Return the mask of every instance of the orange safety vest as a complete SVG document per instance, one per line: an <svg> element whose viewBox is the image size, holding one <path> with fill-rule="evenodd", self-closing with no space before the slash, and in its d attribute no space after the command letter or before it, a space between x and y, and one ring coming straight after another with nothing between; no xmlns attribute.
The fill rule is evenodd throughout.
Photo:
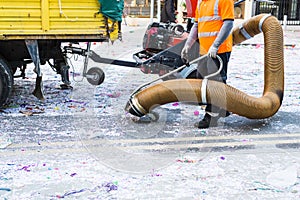
<svg viewBox="0 0 300 200"><path fill-rule="evenodd" d="M207 54L209 49L215 40L223 24L223 20L227 19L234 20L234 0L203 0L197 7L195 14L195 21L198 22L198 36L200 43L200 55ZM218 53L223 53L232 51L232 35L230 34L228 38L221 44L218 50Z"/></svg>

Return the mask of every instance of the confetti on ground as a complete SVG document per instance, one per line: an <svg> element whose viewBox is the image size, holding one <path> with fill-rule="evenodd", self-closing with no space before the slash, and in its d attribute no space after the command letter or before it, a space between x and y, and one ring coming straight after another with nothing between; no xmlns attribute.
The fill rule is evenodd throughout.
<svg viewBox="0 0 300 200"><path fill-rule="evenodd" d="M131 118L124 114L124 105L132 91L141 84L158 77L143 74L137 69L132 71L127 68L109 66L102 66L107 76L102 85L95 87L87 86L79 81L74 83L73 89L60 89L60 77L44 68L46 101L42 102L31 95L35 80L29 70L28 79L16 80L14 93L6 107L0 111L1 122L0 146L1 150L0 173L0 194L3 199L172 199L269 199L299 199L300 190L299 165L299 147L283 149L274 144L261 149L229 146L222 149L222 143L246 143L252 141L260 141L250 136L265 136L269 133L289 133L299 130L299 123L295 120L299 119L300 105L300 89L298 64L299 60L299 34L289 34L284 35L289 41L285 48L285 93L282 106L278 114L270 119L262 120L250 120L232 115L219 127L206 130L195 129L193 125L202 115L203 107L185 105L181 103L175 103L159 108L162 114L156 123L142 124L132 123ZM228 83L250 95L260 97L263 92L263 60L264 45L259 41L254 41L252 45L240 45L234 47L228 69ZM154 158L152 163L161 163L159 168L142 173L122 171L122 167L105 163L112 160L117 165L124 160L126 165L139 165L133 158L135 154L127 154L118 160L112 158L120 153L119 149L109 148L108 152L95 154L89 152L88 143L82 143L88 139L97 149L103 139L107 141L126 139L134 145L136 140L154 141L155 146L178 147L190 144L207 146L216 145L212 148L192 148L187 151L175 148L175 156L169 160L168 148L157 157L156 151L148 150ZM143 32L136 29L130 33L134 38L129 40L134 44L123 43L116 43L110 48L105 44L92 44L94 49L105 47L114 56L120 56L119 45L122 51L141 46L135 43L137 36L143 36ZM81 79L81 73L76 66L76 71L70 72L72 78ZM140 154L143 160L151 158L148 154ZM145 142L139 142L139 146L152 147ZM93 114L98 117L94 121L89 118ZM234 139L226 139L225 136L238 137ZM132 55L128 53L126 58L131 59ZM86 97L93 97L93 103ZM224 138L219 141L210 138ZM79 112L82 118L76 118ZM80 127L84 130L79 132ZM185 140L190 137L191 141ZM139 149L132 146L134 150ZM296 166L291 170L292 165ZM276 139L267 141L272 142Z"/></svg>

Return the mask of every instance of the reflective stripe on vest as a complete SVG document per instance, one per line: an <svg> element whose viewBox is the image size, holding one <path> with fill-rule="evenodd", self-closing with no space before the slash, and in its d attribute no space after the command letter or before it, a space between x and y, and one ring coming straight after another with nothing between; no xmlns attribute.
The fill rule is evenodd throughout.
<svg viewBox="0 0 300 200"><path fill-rule="evenodd" d="M198 37L210 37L217 36L219 32L220 31L217 31L213 32L204 32L198 33Z"/></svg>
<svg viewBox="0 0 300 200"><path fill-rule="evenodd" d="M221 20L221 17L219 16L206 16L204 17L198 18L198 22L203 22L212 21L216 21Z"/></svg>
<svg viewBox="0 0 300 200"><path fill-rule="evenodd" d="M207 21L212 21L221 20L221 18L218 14L218 8L219 0L216 0L214 6L214 12L213 16L207 16L199 18L198 17L198 22ZM200 9L200 6L199 7Z"/></svg>

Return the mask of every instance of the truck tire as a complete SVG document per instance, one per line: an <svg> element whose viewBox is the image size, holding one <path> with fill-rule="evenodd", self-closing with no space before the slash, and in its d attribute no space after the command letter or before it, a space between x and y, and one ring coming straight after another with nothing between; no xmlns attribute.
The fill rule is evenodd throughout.
<svg viewBox="0 0 300 200"><path fill-rule="evenodd" d="M9 67L8 63L1 57L0 58L0 107L2 107L5 102L6 102L8 97L10 96L12 90L13 84L13 76L10 68Z"/></svg>

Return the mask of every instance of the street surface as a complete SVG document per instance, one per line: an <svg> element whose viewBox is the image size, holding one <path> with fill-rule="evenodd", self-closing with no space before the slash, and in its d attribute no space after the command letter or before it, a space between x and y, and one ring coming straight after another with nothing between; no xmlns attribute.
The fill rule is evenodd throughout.
<svg viewBox="0 0 300 200"><path fill-rule="evenodd" d="M180 103L172 103L154 109L160 116L158 121L145 124L133 122L134 118L123 110L131 93L142 84L157 78L159 76L143 74L139 69L95 63L90 60L89 67L99 67L105 71L105 81L99 86L92 86L82 77L83 59L79 56L72 56L71 78L73 90L60 90L60 78L47 65L43 69L46 100L42 102L31 95L35 82L35 75L32 71L33 66L28 66L25 80L15 79L14 91L7 108L0 110L0 195L1 199L115 199L255 199L300 199L300 73L299 69L300 55L300 28L290 27L284 31L285 49L285 87L283 103L279 111L272 118L253 120L233 114L221 120L218 127L206 129L196 129L193 124L202 118L204 112L199 106ZM264 85L264 55L263 34L234 47L228 69L228 84L250 95L258 97L262 96ZM132 61L132 55L142 49L142 39L149 21L148 19L130 19L127 26L123 25L123 41L117 41L113 44L109 43L93 43L92 49L103 57Z"/></svg>

